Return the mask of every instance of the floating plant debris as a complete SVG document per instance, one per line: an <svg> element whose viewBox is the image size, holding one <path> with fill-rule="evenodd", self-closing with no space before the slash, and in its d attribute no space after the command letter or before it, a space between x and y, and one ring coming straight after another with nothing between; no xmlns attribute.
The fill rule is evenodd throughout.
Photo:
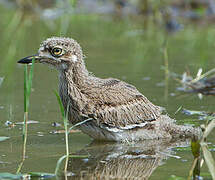
<svg viewBox="0 0 215 180"><path fill-rule="evenodd" d="M182 87L178 87L177 90L192 93L198 93L204 95L215 95L215 68L203 74L202 73L202 69L200 68L197 73L196 77L194 78L189 74L191 73L185 72L181 77L181 81L180 79L176 79L182 84Z"/></svg>
<svg viewBox="0 0 215 180"><path fill-rule="evenodd" d="M12 126L14 123L10 121L6 121L5 124L5 126Z"/></svg>
<svg viewBox="0 0 215 180"><path fill-rule="evenodd" d="M29 124L35 124L40 123L38 121L30 120L26 123ZM25 123L23 122L18 122L14 124L18 125L23 125Z"/></svg>
<svg viewBox="0 0 215 180"><path fill-rule="evenodd" d="M215 112L211 112L201 111L190 110L186 109L182 109L182 111L180 111L186 115L192 116L193 115L197 115L201 117L198 119L211 119L215 118Z"/></svg>
<svg viewBox="0 0 215 180"><path fill-rule="evenodd" d="M54 122L52 124L53 127L63 127L60 123Z"/></svg>
<svg viewBox="0 0 215 180"><path fill-rule="evenodd" d="M15 123L10 121L6 121L5 124L5 126L12 127L13 127L17 125L22 125L25 123L23 122L17 122ZM40 123L38 121L30 120L26 123L29 124L35 124Z"/></svg>
<svg viewBox="0 0 215 180"><path fill-rule="evenodd" d="M65 130L54 130L49 132L51 133L49 134L61 134L65 133ZM82 132L80 130L70 130L69 133L71 133Z"/></svg>

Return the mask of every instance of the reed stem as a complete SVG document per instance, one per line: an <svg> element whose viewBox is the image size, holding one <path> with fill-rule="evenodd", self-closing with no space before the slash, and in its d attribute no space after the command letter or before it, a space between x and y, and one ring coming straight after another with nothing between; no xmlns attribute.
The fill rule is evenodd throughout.
<svg viewBox="0 0 215 180"><path fill-rule="evenodd" d="M29 106L29 102L31 91L33 77L33 73L35 60L33 58L32 63L32 65L29 72L28 73L28 69L27 65L25 65L24 70L24 114L23 131L23 143L22 158L21 163L19 165L16 173L20 173L21 170L26 156L26 147L27 143L28 125L28 118Z"/></svg>
<svg viewBox="0 0 215 180"><path fill-rule="evenodd" d="M168 88L169 84L168 86L169 82L169 64L168 49L168 36L167 34L164 41L163 50L164 65L165 69L165 90L164 95L166 102L168 98Z"/></svg>

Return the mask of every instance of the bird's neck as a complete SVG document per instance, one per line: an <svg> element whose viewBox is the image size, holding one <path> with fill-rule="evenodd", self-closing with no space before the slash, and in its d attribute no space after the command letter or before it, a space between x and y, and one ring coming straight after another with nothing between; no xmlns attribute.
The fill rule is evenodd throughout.
<svg viewBox="0 0 215 180"><path fill-rule="evenodd" d="M59 93L61 97L64 107L65 108L69 102L70 100L71 102L70 103L75 109L79 110L83 108L82 106L86 100L85 95L80 91L84 88L88 86L87 85L89 77L89 73L86 68L84 63L77 63L76 65L72 66L69 68L65 68L65 69L60 71L59 76Z"/></svg>
<svg viewBox="0 0 215 180"><path fill-rule="evenodd" d="M88 82L89 74L88 70L87 70L85 65L83 61L82 63L78 63L73 66L68 67L70 68L65 69L63 70L65 71L61 72L61 74L62 78L64 78L65 83L67 83L71 86L76 86L74 87L81 89L84 85L85 87L87 80Z"/></svg>

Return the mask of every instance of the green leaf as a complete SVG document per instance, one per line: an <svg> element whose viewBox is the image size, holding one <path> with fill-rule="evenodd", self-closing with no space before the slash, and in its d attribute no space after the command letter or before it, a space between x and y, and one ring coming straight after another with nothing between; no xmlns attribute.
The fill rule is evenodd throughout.
<svg viewBox="0 0 215 180"><path fill-rule="evenodd" d="M2 136L1 138L0 136L0 141L3 141L9 139L11 137L6 137Z"/></svg>
<svg viewBox="0 0 215 180"><path fill-rule="evenodd" d="M33 73L35 61L35 59L32 59L32 63L29 74L28 83L28 95L30 96L32 84L33 77Z"/></svg>
<svg viewBox="0 0 215 180"><path fill-rule="evenodd" d="M207 145L204 141L202 144L201 142L201 145L204 157L205 160L209 170L213 178L214 180L215 178L215 162L212 155L210 151L208 150Z"/></svg>
<svg viewBox="0 0 215 180"><path fill-rule="evenodd" d="M61 113L63 118L65 118L64 109L62 102L58 93L56 92L58 91L54 91L55 94L57 98L60 108Z"/></svg>
<svg viewBox="0 0 215 180"><path fill-rule="evenodd" d="M215 127L215 119L213 119L208 125L205 130L202 138L203 139L207 137Z"/></svg>
<svg viewBox="0 0 215 180"><path fill-rule="evenodd" d="M93 118L89 118L85 120L78 123L77 123L68 129L71 130L72 130L72 129L85 123L86 122L91 121L89 120L93 120Z"/></svg>
<svg viewBox="0 0 215 180"><path fill-rule="evenodd" d="M35 59L32 60L32 65L28 74L27 65L25 65L24 70L24 108L25 112L28 112L29 106L29 99L31 91L33 77L33 73L35 61Z"/></svg>
<svg viewBox="0 0 215 180"><path fill-rule="evenodd" d="M28 76L27 69L27 65L25 65L24 68L24 112L27 112L27 86Z"/></svg>
<svg viewBox="0 0 215 180"><path fill-rule="evenodd" d="M60 166L62 162L67 156L65 155L61 157L60 157L58 161L57 162L55 170L55 174L57 177L58 171L59 173Z"/></svg>
<svg viewBox="0 0 215 180"><path fill-rule="evenodd" d="M191 143L191 148L193 156L196 158L200 156L200 144L199 140L192 140Z"/></svg>

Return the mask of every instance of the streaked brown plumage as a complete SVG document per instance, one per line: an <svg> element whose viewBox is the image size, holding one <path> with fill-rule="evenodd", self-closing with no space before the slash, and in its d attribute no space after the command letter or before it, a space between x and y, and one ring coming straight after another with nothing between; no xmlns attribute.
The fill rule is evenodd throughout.
<svg viewBox="0 0 215 180"><path fill-rule="evenodd" d="M65 109L69 109L69 119L72 124L74 124L90 118L91 120L79 126L81 130L95 139L120 141L149 139L160 138L169 138L173 136L191 136L197 133L192 127L179 126L173 123L175 122L167 116L161 114L160 107L154 105L133 86L117 79L110 78L106 79L97 78L90 74L87 70L84 63L82 50L79 44L74 40L69 38L53 37L54 38L49 38L41 44L38 55L29 57L23 59L18 62L23 63L29 63L34 56L36 62L38 62L51 65L59 71L59 93Z"/></svg>

